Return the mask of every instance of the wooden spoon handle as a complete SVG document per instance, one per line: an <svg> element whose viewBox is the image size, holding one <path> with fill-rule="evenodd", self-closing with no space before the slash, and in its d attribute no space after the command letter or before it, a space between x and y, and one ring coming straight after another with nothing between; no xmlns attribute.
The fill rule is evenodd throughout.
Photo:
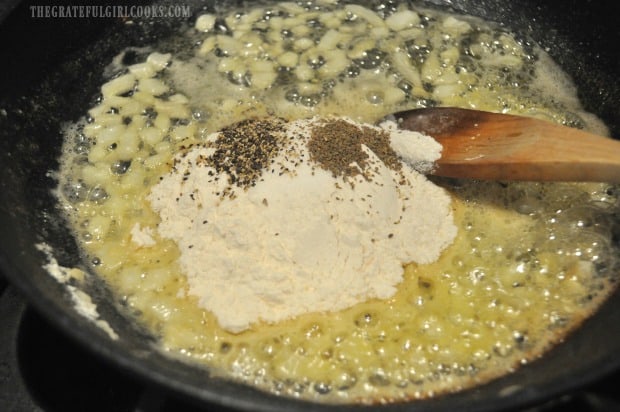
<svg viewBox="0 0 620 412"><path fill-rule="evenodd" d="M432 108L402 112L395 115L401 128L419 131L435 138L443 145L442 155L433 174L440 176L500 180L559 181L594 181L620 183L620 141L545 121L527 117L453 108Z"/></svg>

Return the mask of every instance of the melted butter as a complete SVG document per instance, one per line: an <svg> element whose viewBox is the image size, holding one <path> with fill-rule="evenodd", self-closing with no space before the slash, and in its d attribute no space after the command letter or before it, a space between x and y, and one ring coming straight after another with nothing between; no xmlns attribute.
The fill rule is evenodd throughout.
<svg viewBox="0 0 620 412"><path fill-rule="evenodd" d="M186 145L212 131L242 119L274 113L291 119L318 114L345 115L371 123L396 110L433 105L459 106L535 116L604 133L606 129L598 119L582 111L573 88L542 51L478 20L458 17L476 28L468 33L445 33L445 14L420 9L421 23L408 50L425 83L416 84L410 75L394 69L388 58L380 67L339 78L317 104L305 105L286 97L295 83L281 79L274 88L258 92L230 82L217 70L218 59L212 56L174 61L161 77L189 98L193 119L185 121L197 131L190 138L178 141L169 138L152 145L146 141L137 148L127 171L117 175L113 148L99 162L85 162L79 145L68 136L62 172L66 186L65 201L78 241L97 272L161 342L162 350L181 359L208 366L212 371L274 393L324 402L375 402L423 398L476 385L513 370L518 365L539 356L587 317L613 289L618 275L617 247L611 240L618 212L616 189L605 184L509 184L436 180L451 192L459 235L438 261L428 265L408 265L396 296L386 301L372 300L332 314L313 313L275 324L263 324L241 334L230 334L219 327L213 315L199 308L195 297L187 296L187 283L177 264L179 252L174 242L158 239L154 247L142 247L131 241L131 227L156 227L159 218L144 199L150 188L171 167L166 163L181 145ZM387 102L384 91L402 87L402 100ZM158 155L162 160L143 165ZM80 179L94 182L79 185ZM147 122L138 115L133 120Z"/></svg>

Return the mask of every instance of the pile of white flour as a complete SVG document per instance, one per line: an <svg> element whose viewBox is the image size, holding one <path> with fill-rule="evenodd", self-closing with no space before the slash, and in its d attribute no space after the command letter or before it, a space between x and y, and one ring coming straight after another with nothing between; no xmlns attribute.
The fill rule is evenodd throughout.
<svg viewBox="0 0 620 412"><path fill-rule="evenodd" d="M391 146L408 162L398 172L388 167L366 147L361 148L369 155L364 174L348 177L338 177L309 160L308 146L314 119L286 123L289 149L280 154L252 187L235 190L234 196L221 196L225 187L230 186L228 174L200 161L214 154L214 147L196 146L176 156L174 170L153 187L148 199L162 220L157 229L159 236L175 240L181 250L180 263L189 283L188 293L198 297L201 306L214 313L223 328L236 333L249 328L258 321L275 322L310 312L339 310L372 298L389 298L395 293L397 284L402 280L403 265L409 262L428 263L435 261L456 235L449 195L407 164L414 164L426 167L439 157L441 146L431 138L416 133L398 131L391 125ZM215 142L219 134L213 134L209 140Z"/></svg>

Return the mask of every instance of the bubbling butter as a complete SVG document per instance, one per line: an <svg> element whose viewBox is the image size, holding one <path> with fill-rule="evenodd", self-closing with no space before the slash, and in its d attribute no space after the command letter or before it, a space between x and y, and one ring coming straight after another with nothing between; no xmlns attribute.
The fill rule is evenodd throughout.
<svg viewBox="0 0 620 412"><path fill-rule="evenodd" d="M221 11L199 18L195 28L155 47L172 53L154 53L132 48L138 63L123 67L122 55L114 61L122 73L102 87L102 100L88 111L89 120L68 128L61 166L61 201L90 268L108 283L124 306L159 339L162 352L209 368L210 372L280 395L327 403L361 403L394 402L426 398L471 387L507 373L542 355L596 309L616 286L620 271L618 246L613 240L619 212L618 188L607 184L559 184L476 182L433 178L448 194L457 235L439 256L406 264L390 298L369 297L336 311L300 313L291 319L244 319L230 324L248 328L237 334L225 329L214 312L203 307L184 258L191 245L166 237L165 219L151 206L160 181L177 178L173 169L178 156L207 145L214 133L239 122L276 117L292 122L315 117L345 116L356 122L375 124L388 114L417 107L454 106L526 115L605 133L605 125L582 109L575 90L541 48L501 28L478 19L388 2L379 7L320 0L301 3L281 2ZM210 203L236 201L270 214L284 197L255 187L253 198L224 180L221 191L238 199L205 196ZM254 231L251 238L236 235L226 241L238 248L253 248L262 235ZM318 162L337 176L354 176L356 168L330 161ZM180 196L189 208L200 209L189 191ZM199 213L231 212L222 206L204 207ZM244 277L264 268L244 262ZM314 218L310 211L296 215L299 223ZM380 237L387 246L392 227L387 226ZM196 47L179 51L169 45L192 44ZM397 149L403 159L415 153ZM224 152L219 152L223 165L230 165ZM235 216L246 223L248 216Z"/></svg>

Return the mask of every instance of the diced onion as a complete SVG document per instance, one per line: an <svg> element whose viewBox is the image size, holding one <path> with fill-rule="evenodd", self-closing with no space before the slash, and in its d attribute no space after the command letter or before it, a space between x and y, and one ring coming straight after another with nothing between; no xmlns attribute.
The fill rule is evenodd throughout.
<svg viewBox="0 0 620 412"><path fill-rule="evenodd" d="M199 31L205 32L210 30L214 27L216 19L215 15L209 14L203 14L198 17L195 23L195 28Z"/></svg>
<svg viewBox="0 0 620 412"><path fill-rule="evenodd" d="M115 96L123 94L133 90L136 82L136 78L132 73L128 73L111 80L103 85L102 84L101 91L104 99L109 96Z"/></svg>
<svg viewBox="0 0 620 412"><path fill-rule="evenodd" d="M150 54L147 58L147 63L149 63L152 67L158 71L160 71L167 67L171 59L171 53L165 54L155 52Z"/></svg>
<svg viewBox="0 0 620 412"><path fill-rule="evenodd" d="M392 30L396 31L400 31L407 28L410 28L420 23L420 19L419 15L415 12L411 10L403 10L390 15L385 21L387 26Z"/></svg>

